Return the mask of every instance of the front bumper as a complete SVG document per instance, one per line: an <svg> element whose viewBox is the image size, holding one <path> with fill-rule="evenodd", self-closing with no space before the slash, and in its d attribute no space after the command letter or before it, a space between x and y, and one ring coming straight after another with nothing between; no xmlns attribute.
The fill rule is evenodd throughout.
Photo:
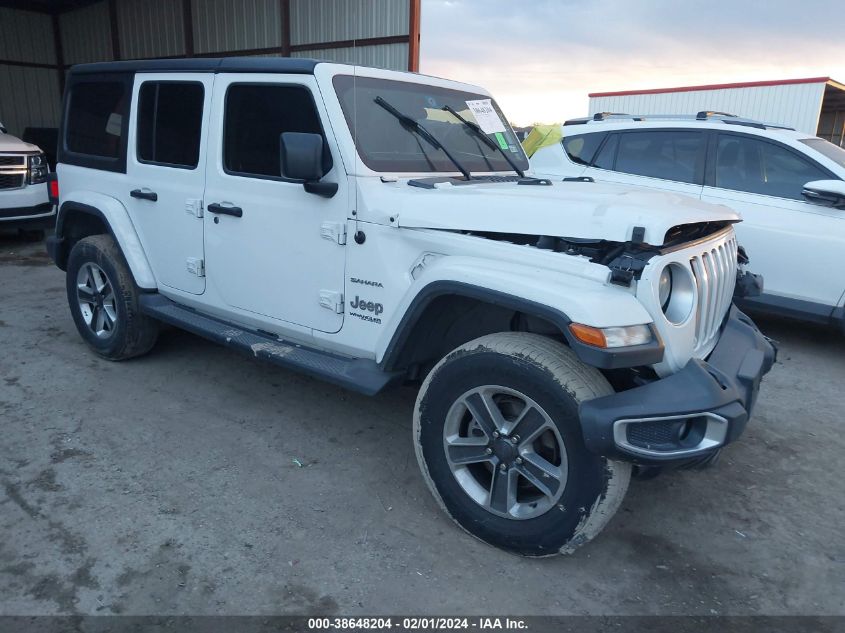
<svg viewBox="0 0 845 633"><path fill-rule="evenodd" d="M594 453L643 465L678 465L710 459L725 445L738 438L742 434L755 403L762 377L770 370L776 359L776 349L747 316L732 305L722 329L718 342L706 361L695 359L689 361L684 368L669 376L632 389L581 403L580 412L582 431L587 448Z"/></svg>
<svg viewBox="0 0 845 633"><path fill-rule="evenodd" d="M0 208L0 229L5 228L46 228L55 224L56 212L55 206L47 202L29 207L18 207Z"/></svg>

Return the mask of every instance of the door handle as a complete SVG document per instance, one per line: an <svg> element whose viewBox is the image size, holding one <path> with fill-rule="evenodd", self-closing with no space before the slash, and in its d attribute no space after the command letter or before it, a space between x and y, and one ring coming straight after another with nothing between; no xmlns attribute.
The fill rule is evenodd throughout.
<svg viewBox="0 0 845 633"><path fill-rule="evenodd" d="M212 203L208 205L207 210L212 213L217 214L228 215L236 217L243 217L243 211L240 207L234 206L225 206L218 203Z"/></svg>
<svg viewBox="0 0 845 633"><path fill-rule="evenodd" d="M135 189L130 192L130 196L134 198L147 200L151 201L156 202L158 198L157 193L147 190Z"/></svg>

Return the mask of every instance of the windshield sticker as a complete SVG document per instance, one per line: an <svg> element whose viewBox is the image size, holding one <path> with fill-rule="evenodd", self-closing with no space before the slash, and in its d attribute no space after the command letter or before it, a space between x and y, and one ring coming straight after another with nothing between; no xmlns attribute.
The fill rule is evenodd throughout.
<svg viewBox="0 0 845 633"><path fill-rule="evenodd" d="M496 132L495 137L498 143L500 148L504 150L508 150L508 145L507 141L504 136L501 132Z"/></svg>
<svg viewBox="0 0 845 633"><path fill-rule="evenodd" d="M493 107L491 99L482 99L480 100L470 100L466 101L467 106L469 107L477 123L485 134L492 134L505 131L505 127L502 121Z"/></svg>

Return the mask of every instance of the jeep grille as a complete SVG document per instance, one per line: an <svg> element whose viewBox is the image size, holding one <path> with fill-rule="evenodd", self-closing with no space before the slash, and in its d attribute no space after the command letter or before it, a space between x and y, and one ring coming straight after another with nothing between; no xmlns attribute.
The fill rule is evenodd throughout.
<svg viewBox="0 0 845 633"><path fill-rule="evenodd" d="M737 244L735 236L722 243L690 258L690 265L696 282L698 299L695 326L695 349L696 355L704 351L708 351L718 334L722 321L731 302L736 281L737 259Z"/></svg>

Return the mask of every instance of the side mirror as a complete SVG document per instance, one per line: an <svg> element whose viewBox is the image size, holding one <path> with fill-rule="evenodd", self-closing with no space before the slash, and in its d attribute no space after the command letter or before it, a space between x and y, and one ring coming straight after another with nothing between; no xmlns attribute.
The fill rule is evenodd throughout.
<svg viewBox="0 0 845 633"><path fill-rule="evenodd" d="M839 209L845 209L845 181L837 180L820 180L808 182L804 186L802 192L803 196L810 202L814 202Z"/></svg>
<svg viewBox="0 0 845 633"><path fill-rule="evenodd" d="M5 126L0 121L0 133L7 133L7 130Z"/></svg>
<svg viewBox="0 0 845 633"><path fill-rule="evenodd" d="M324 176L323 167L323 149L324 143L322 135L311 133L285 132L280 135L280 164L282 177L301 182L307 192L330 198L337 192L338 187L337 183L324 183L319 180Z"/></svg>

